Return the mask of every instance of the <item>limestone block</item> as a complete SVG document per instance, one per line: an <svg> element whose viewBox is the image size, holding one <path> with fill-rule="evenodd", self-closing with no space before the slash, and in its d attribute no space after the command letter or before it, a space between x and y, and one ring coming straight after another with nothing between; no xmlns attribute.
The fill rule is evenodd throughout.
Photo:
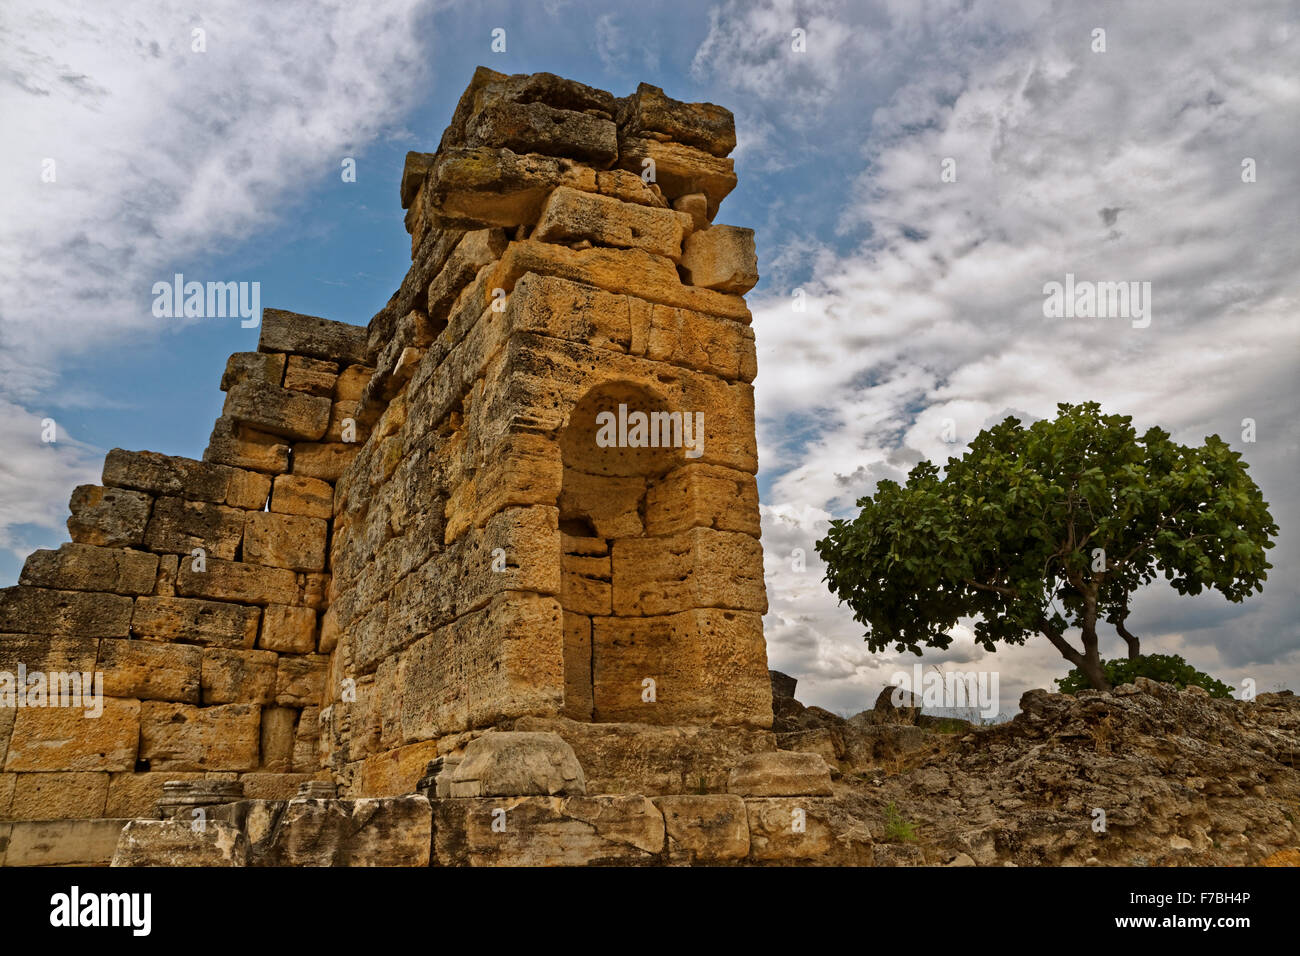
<svg viewBox="0 0 1300 956"><path fill-rule="evenodd" d="M160 596L139 598L135 605L130 628L135 636L164 641L180 641L201 645L234 648L251 648L255 644L261 613L259 609L224 602Z"/></svg>
<svg viewBox="0 0 1300 956"><path fill-rule="evenodd" d="M666 536L680 533L696 527L749 534L757 538L760 533L759 503L756 479L753 475L731 469L697 463L689 463L676 469L653 486L647 494L645 511L646 533L651 536Z"/></svg>
<svg viewBox="0 0 1300 956"><path fill-rule="evenodd" d="M670 208L662 194L654 184L644 182L640 176L626 170L611 169L598 171L596 176L598 193L605 196L610 196L624 202L629 202L661 208Z"/></svg>
<svg viewBox="0 0 1300 956"><path fill-rule="evenodd" d="M315 706L302 708L296 728L291 768L297 773L314 772L321 766L317 751L319 746L320 732L319 718L321 709Z"/></svg>
<svg viewBox="0 0 1300 956"><path fill-rule="evenodd" d="M699 864L717 863L742 859L749 854L750 842L746 805L740 796L725 794L663 796L652 799L664 817L669 862Z"/></svg>
<svg viewBox="0 0 1300 956"><path fill-rule="evenodd" d="M154 552L189 555L195 548L202 548L210 556L227 559L235 559L243 534L246 511L201 501L189 501L176 497L163 497L156 500L145 534L144 545Z"/></svg>
<svg viewBox="0 0 1300 956"><path fill-rule="evenodd" d="M223 502L230 482L230 469L223 466L145 451L133 452L113 448L106 457L102 473L104 486L124 488L156 496L182 497L202 501Z"/></svg>
<svg viewBox="0 0 1300 956"><path fill-rule="evenodd" d="M344 364L365 364L366 344L367 333L365 328L331 320L274 309L264 309L262 319L258 350L262 352L286 352Z"/></svg>
<svg viewBox="0 0 1300 956"><path fill-rule="evenodd" d="M735 187L737 181L732 160L715 157L701 150L683 144L629 136L621 139L618 164L621 168L640 173L647 158L654 162L655 181L670 200L692 193L704 193L708 200L708 217L711 221L716 214L720 203Z"/></svg>
<svg viewBox="0 0 1300 956"><path fill-rule="evenodd" d="M400 185L401 208L408 208L419 190L435 157L435 153L424 153L412 151L408 151L405 158Z"/></svg>
<svg viewBox="0 0 1300 956"><path fill-rule="evenodd" d="M591 720L593 711L592 678L591 664L592 658L591 644L592 622L590 617L565 610L563 615L564 715L577 720Z"/></svg>
<svg viewBox="0 0 1300 956"><path fill-rule="evenodd" d="M151 771L239 771L256 769L259 761L260 727L260 705L244 703L199 707L169 702L146 701L137 705L140 709L140 759L148 762Z"/></svg>
<svg viewBox="0 0 1300 956"><path fill-rule="evenodd" d="M328 519L332 517L334 490L327 482L301 475L278 475L275 479L269 507L272 512Z"/></svg>
<svg viewBox="0 0 1300 956"><path fill-rule="evenodd" d="M101 638L127 636L130 622L132 601L130 597L100 593L17 586L0 590L0 633L27 634L44 634Z"/></svg>
<svg viewBox="0 0 1300 956"><path fill-rule="evenodd" d="M645 865L657 862L665 844L663 817L653 804L642 795L615 796L531 797L435 800L434 853L437 866L598 866Z"/></svg>
<svg viewBox="0 0 1300 956"><path fill-rule="evenodd" d="M374 373L374 369L366 365L353 364L348 366L341 371L335 384L334 398L335 402L359 401L370 377Z"/></svg>
<svg viewBox="0 0 1300 956"><path fill-rule="evenodd" d="M104 487L95 485L82 485L74 489L70 501L71 516L66 520L71 539L77 543L107 547L137 547L141 545L151 506L151 498L147 495L125 489Z"/></svg>
<svg viewBox="0 0 1300 956"><path fill-rule="evenodd" d="M595 192L596 172L569 159L530 154L520 155L505 149L459 147L441 150L424 184L435 226L456 228L513 227L536 222L546 197L559 185Z"/></svg>
<svg viewBox="0 0 1300 956"><path fill-rule="evenodd" d="M239 352L231 355L228 359L220 384L220 390L226 391L233 386L244 381L257 381L278 385L282 384L286 363L286 355L277 353Z"/></svg>
<svg viewBox="0 0 1300 956"><path fill-rule="evenodd" d="M21 708L16 715L4 769L11 772L34 771L120 771L134 769L141 728L141 702L103 697L101 715L88 718L86 709L73 707L43 708Z"/></svg>
<svg viewBox="0 0 1300 956"><path fill-rule="evenodd" d="M759 280L753 229L723 225L715 225L708 229L693 233L686 238L681 258L681 266L689 283L694 286L742 295L750 290Z"/></svg>
<svg viewBox="0 0 1300 956"><path fill-rule="evenodd" d="M611 197L560 187L548 197L532 236L535 240L563 243L587 240L595 244L625 248L639 248L675 261L681 256L683 239L689 225L687 219L671 210L625 202Z"/></svg>
<svg viewBox="0 0 1300 956"><path fill-rule="evenodd" d="M762 570L762 551L759 541L744 533L718 531L708 528L694 528L679 534L661 538L633 538L615 542L612 549L614 614L623 615L656 615L703 607L717 607L766 612L767 606Z"/></svg>
<svg viewBox="0 0 1300 956"><path fill-rule="evenodd" d="M207 647L202 650L201 676L202 700L204 705L237 703L244 704L271 704L275 699L278 655L268 651L248 650L237 650L221 647Z"/></svg>
<svg viewBox="0 0 1300 956"><path fill-rule="evenodd" d="M612 613L611 565L609 557L588 557L565 554L561 562L562 573L561 604L566 611L582 615L608 615Z"/></svg>
<svg viewBox="0 0 1300 956"><path fill-rule="evenodd" d="M16 822L11 825L7 849L3 855L3 865L9 867L40 866L104 866L111 860L122 828L129 820L110 819L52 820Z"/></svg>
<svg viewBox="0 0 1300 956"><path fill-rule="evenodd" d="M83 590L104 591L128 595L148 594L152 592L158 567L157 556L134 550L97 547L83 544L65 543L57 551L39 550L32 553L25 562L19 581L21 585L67 590Z"/></svg>
<svg viewBox="0 0 1300 956"><path fill-rule="evenodd" d="M265 707L261 713L260 740L261 766L268 772L275 775L287 774L292 770L298 710L286 707ZM248 798L269 798L265 792L251 793L246 790ZM294 794L290 792L284 795L285 800Z"/></svg>
<svg viewBox="0 0 1300 956"><path fill-rule="evenodd" d="M271 512L248 512L244 535L243 557L246 562L301 571L321 571L325 566L328 522L320 518Z"/></svg>
<svg viewBox="0 0 1300 956"><path fill-rule="evenodd" d="M310 358L300 355L292 355L288 357L282 384L284 388L305 392L312 395L332 397L339 372L339 363Z"/></svg>
<svg viewBox="0 0 1300 956"><path fill-rule="evenodd" d="M279 706L300 707L320 705L324 691L329 659L323 655L281 656L278 662L276 682L275 701Z"/></svg>
<svg viewBox="0 0 1300 956"><path fill-rule="evenodd" d="M209 820L202 829L193 829L188 821L131 820L122 830L111 863L112 867L241 867L247 865L248 843L245 834L235 827L225 823Z"/></svg>
<svg viewBox="0 0 1300 956"><path fill-rule="evenodd" d="M222 415L242 424L268 434L298 440L316 441L324 435L328 427L331 403L328 398L303 393L267 383L250 381L234 385L227 393Z"/></svg>
<svg viewBox="0 0 1300 956"><path fill-rule="evenodd" d="M548 73L505 75L480 66L459 101L452 119L440 142L440 151L463 144L467 129L474 117L486 108L501 103L541 103L553 108L612 119L617 106L616 100L608 92L590 87L575 81Z"/></svg>
<svg viewBox="0 0 1300 956"><path fill-rule="evenodd" d="M280 605L269 605L263 613L261 633L257 643L260 649L285 653L304 654L314 652L316 645L316 613L312 608Z"/></svg>
<svg viewBox="0 0 1300 956"><path fill-rule="evenodd" d="M823 860L835 850L835 841L830 819L829 800L792 797L769 799L746 799L745 804L751 840L751 859L758 861L780 860L801 861Z"/></svg>
<svg viewBox="0 0 1300 956"><path fill-rule="evenodd" d="M164 700L196 704L200 701L200 666L202 651L198 646L138 640L109 639L101 642L97 669L104 674L104 693L111 697Z"/></svg>
<svg viewBox="0 0 1300 956"><path fill-rule="evenodd" d="M505 148L517 154L540 154L571 158L598 167L608 167L618 155L617 130L612 120L567 109L559 109L542 102L519 102L491 101L467 120L465 132L465 145L469 147Z"/></svg>
<svg viewBox="0 0 1300 956"><path fill-rule="evenodd" d="M518 279L528 272L554 276L595 286L604 290L746 323L750 321L751 316L743 298L693 286L683 285L672 260L638 249L613 249L601 247L577 250L565 246L528 239L510 243L496 269L487 282L488 288L501 288L511 292Z"/></svg>
<svg viewBox="0 0 1300 956"><path fill-rule="evenodd" d="M192 559L182 557L177 577L176 592L181 595L262 605L271 604L310 605L306 591L306 582L291 570L263 565L209 558L203 571L194 571Z"/></svg>
<svg viewBox="0 0 1300 956"><path fill-rule="evenodd" d="M388 797L412 794L429 761L438 755L435 741L425 740L369 757L362 761L352 789L358 795L378 797Z"/></svg>
<svg viewBox="0 0 1300 956"><path fill-rule="evenodd" d="M363 866L424 867L429 866L433 840L433 811L427 798L416 793L391 797L348 800L290 799L274 831L269 831L264 845L253 848L260 865L301 867L308 866Z"/></svg>
<svg viewBox="0 0 1300 956"><path fill-rule="evenodd" d="M15 775L15 787L7 818L15 820L83 819L99 817L104 814L110 775L106 772L56 772L52 773L23 773Z"/></svg>
<svg viewBox="0 0 1300 956"><path fill-rule="evenodd" d="M497 732L483 735L470 742L451 780L450 796L454 797L579 795L585 793L585 782L581 768L571 747L556 734L536 733Z"/></svg>
<svg viewBox="0 0 1300 956"><path fill-rule="evenodd" d="M231 418L223 416L216 421L203 457L205 462L219 463L256 472L281 473L288 470L289 447L283 439L239 424Z"/></svg>
<svg viewBox="0 0 1300 956"><path fill-rule="evenodd" d="M703 230L709 228L710 224L708 213L708 197L702 193L692 193L679 197L672 202L672 209L691 215L693 231Z"/></svg>
<svg viewBox="0 0 1300 956"><path fill-rule="evenodd" d="M127 818L154 817L155 806L163 795L163 786L165 782L174 780L191 781L204 779L204 772L121 772L111 773L104 815L108 817Z"/></svg>
<svg viewBox="0 0 1300 956"><path fill-rule="evenodd" d="M100 642L98 638L0 633L0 670L16 675L19 664L24 664L29 672L94 672Z"/></svg>
<svg viewBox="0 0 1300 956"><path fill-rule="evenodd" d="M355 443L300 443L294 447L293 474L320 479L326 481L336 481L344 472L362 446Z"/></svg>
<svg viewBox="0 0 1300 956"><path fill-rule="evenodd" d="M313 775L308 773L268 772L241 773L239 780L243 787L246 798L250 801L266 802L275 801L287 801L294 798L302 785L313 780Z"/></svg>
<svg viewBox="0 0 1300 956"><path fill-rule="evenodd" d="M816 754L785 751L774 751L750 755L741 760L732 771L728 783L728 792L749 797L778 797L811 795L828 796L832 794L830 770L823 758Z"/></svg>
<svg viewBox="0 0 1300 956"><path fill-rule="evenodd" d="M686 103L666 96L661 89L646 83L640 83L635 93L619 102L618 122L621 135L659 139L664 138L705 151L716 157L725 157L734 149L736 142L734 118L730 110L710 103Z"/></svg>

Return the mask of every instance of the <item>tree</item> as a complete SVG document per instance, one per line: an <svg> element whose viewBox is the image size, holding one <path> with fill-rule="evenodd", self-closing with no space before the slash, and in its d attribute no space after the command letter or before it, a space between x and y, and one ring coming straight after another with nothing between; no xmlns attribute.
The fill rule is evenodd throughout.
<svg viewBox="0 0 1300 956"><path fill-rule="evenodd" d="M1126 658L1118 658L1103 662L1103 669L1107 682L1113 685L1133 682L1138 676L1165 683L1171 684L1181 690L1189 686L1198 686L1204 689L1213 697L1226 699L1231 697L1232 687L1205 673L1197 670L1178 655L1152 654ZM1061 693L1073 694L1089 685L1087 678L1078 668L1074 668L1063 678L1055 679Z"/></svg>
<svg viewBox="0 0 1300 956"><path fill-rule="evenodd" d="M912 469L905 484L881 480L874 495L859 499L856 519L832 521L827 535L815 547L827 566L827 585L866 628L866 641L872 651L949 647L951 629L962 619L974 619L975 642L992 652L998 642L1017 645L1041 633L1098 689L1109 689L1098 649L1098 623L1109 623L1126 644L1130 659L1140 656L1140 639L1126 628L1132 594L1160 574L1182 595L1213 589L1234 603L1261 589L1270 565L1264 556L1279 531L1241 456L1215 435L1198 448L1176 444L1157 426L1138 436L1129 416L1103 415L1098 403L1059 404L1057 417L1024 427L1014 416L978 434L963 457L949 460L942 478L936 465L923 461ZM1072 626L1080 631L1081 650L1065 636Z"/></svg>

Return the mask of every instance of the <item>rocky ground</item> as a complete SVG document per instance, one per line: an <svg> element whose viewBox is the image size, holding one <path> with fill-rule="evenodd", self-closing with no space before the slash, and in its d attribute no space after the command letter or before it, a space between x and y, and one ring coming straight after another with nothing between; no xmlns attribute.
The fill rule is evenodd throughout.
<svg viewBox="0 0 1300 956"><path fill-rule="evenodd" d="M1300 856L1300 699L1291 692L1264 694L1249 702L1213 699L1198 687L1185 690L1141 679L1108 693L1085 691L1073 696L1034 690L1022 696L1019 715L1010 722L983 728L892 707L885 692L875 708L847 719L776 693L776 729L780 748L818 752L832 765L837 800L851 815L867 822L875 841L875 865L1295 865Z"/></svg>

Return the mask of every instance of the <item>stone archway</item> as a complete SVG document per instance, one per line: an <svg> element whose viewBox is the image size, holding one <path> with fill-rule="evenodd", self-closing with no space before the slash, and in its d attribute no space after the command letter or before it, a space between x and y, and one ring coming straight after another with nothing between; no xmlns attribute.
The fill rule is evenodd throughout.
<svg viewBox="0 0 1300 956"><path fill-rule="evenodd" d="M667 421L668 403L648 389L631 383L614 382L592 388L574 407L560 441L563 466L562 487L558 502L561 537L562 604L564 627L565 715L584 722L649 718L627 702L640 700L636 690L642 677L657 674L655 649L642 642L619 641L602 651L600 641L592 639L617 613L614 553L617 542L646 537L647 497L658 482L683 461L684 449L665 443L672 435L637 433L638 412L662 426ZM618 661L601 659L617 653Z"/></svg>

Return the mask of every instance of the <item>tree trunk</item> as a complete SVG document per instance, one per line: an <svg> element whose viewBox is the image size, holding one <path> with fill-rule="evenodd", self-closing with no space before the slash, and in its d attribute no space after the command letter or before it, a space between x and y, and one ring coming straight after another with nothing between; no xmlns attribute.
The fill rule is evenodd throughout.
<svg viewBox="0 0 1300 956"><path fill-rule="evenodd" d="M1104 691L1110 691L1111 687L1106 679L1099 654L1098 640L1095 627L1095 618L1091 619L1085 618L1083 625L1083 641L1085 652L1079 667L1087 677L1093 688Z"/></svg>
<svg viewBox="0 0 1300 956"><path fill-rule="evenodd" d="M1128 659L1134 659L1140 657L1140 639L1135 635L1128 631L1125 625L1125 619L1121 618L1115 625L1117 632L1126 643L1128 650Z"/></svg>

